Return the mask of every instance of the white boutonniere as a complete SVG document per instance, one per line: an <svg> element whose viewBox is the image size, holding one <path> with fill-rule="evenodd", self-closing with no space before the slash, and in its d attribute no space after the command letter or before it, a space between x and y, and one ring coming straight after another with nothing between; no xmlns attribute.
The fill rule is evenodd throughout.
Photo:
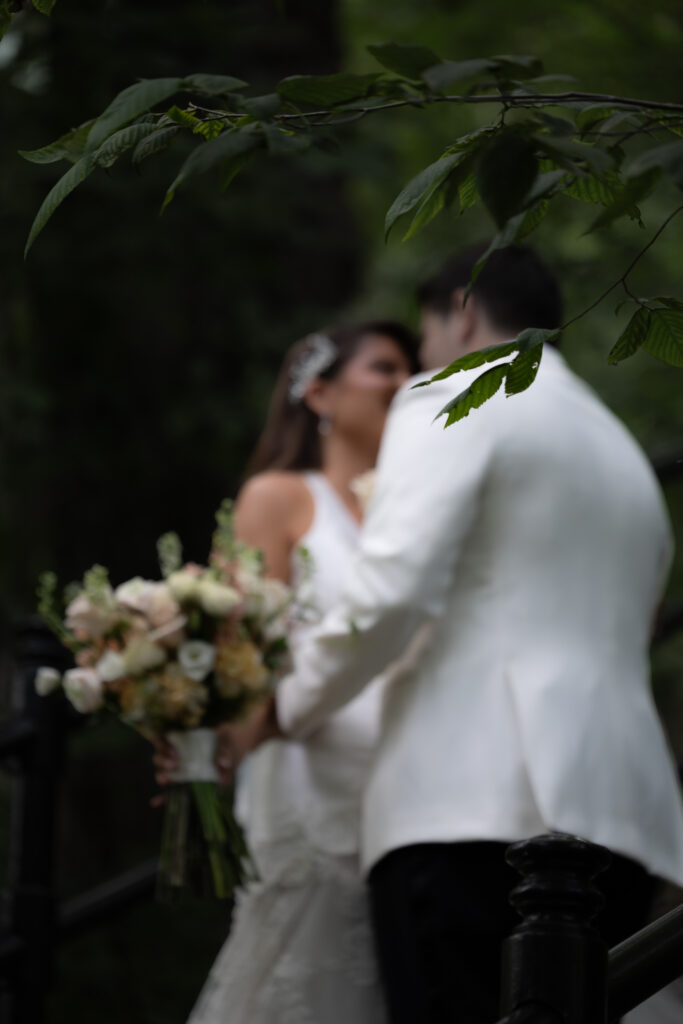
<svg viewBox="0 0 683 1024"><path fill-rule="evenodd" d="M374 490L376 478L376 471L372 469L352 479L349 485L351 490L358 502L364 516L366 512Z"/></svg>

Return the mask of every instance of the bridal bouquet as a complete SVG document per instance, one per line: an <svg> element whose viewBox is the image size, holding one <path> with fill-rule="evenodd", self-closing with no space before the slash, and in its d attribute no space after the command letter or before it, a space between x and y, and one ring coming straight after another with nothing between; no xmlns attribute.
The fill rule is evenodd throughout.
<svg viewBox="0 0 683 1024"><path fill-rule="evenodd" d="M178 752L179 766L167 796L159 875L160 894L173 895L190 886L205 891L208 884L218 898L227 898L250 876L250 860L239 828L232 815L229 797L219 786L214 760L215 725L240 718L271 693L277 675L286 667L288 629L293 613L293 592L280 581L265 578L261 553L234 540L230 502L220 508L208 566L182 563L181 544L176 534L166 534L157 544L163 580L130 579L113 590L105 568L96 565L65 596L65 612L59 612L54 574L43 574L39 589L39 612L73 655L76 665L61 677L53 668L39 669L35 682L43 696L60 686L77 711L88 714L106 709L153 741L164 734Z"/></svg>

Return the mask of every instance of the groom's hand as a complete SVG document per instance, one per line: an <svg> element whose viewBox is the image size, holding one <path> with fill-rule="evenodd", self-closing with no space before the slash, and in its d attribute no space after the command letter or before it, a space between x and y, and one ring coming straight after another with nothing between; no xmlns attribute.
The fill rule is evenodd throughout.
<svg viewBox="0 0 683 1024"><path fill-rule="evenodd" d="M266 740L282 737L283 734L278 725L275 710L275 700L271 699L257 706L248 717L238 722L223 723L216 728L218 742L216 760L221 784L225 786L230 784L239 765L244 758Z"/></svg>

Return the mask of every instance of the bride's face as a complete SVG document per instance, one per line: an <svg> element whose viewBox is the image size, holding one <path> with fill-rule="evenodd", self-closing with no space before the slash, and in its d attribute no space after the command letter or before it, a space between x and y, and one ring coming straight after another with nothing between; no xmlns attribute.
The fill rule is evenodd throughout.
<svg viewBox="0 0 683 1024"><path fill-rule="evenodd" d="M328 412L333 428L363 444L378 445L391 401L399 388L411 375L411 368L407 357L398 345L388 336L377 334L368 334L361 341L355 353L335 379L329 382L328 401Z"/></svg>

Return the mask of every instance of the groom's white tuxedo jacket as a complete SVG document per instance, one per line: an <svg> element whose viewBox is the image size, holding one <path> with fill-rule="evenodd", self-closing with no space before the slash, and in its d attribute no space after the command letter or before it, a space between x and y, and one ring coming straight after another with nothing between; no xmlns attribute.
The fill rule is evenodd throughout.
<svg viewBox="0 0 683 1024"><path fill-rule="evenodd" d="M671 532L657 482L643 454L626 430L551 348L544 353L537 380L527 392L508 399L501 393L447 431L433 417L480 369L420 389L403 388L392 407L379 460L377 479L357 557L349 572L343 601L327 616L277 693L280 724L294 737L304 737L401 655L418 628L431 621L433 632L412 666L396 672L387 688L379 747L366 792L362 834L365 868L396 847L430 841L515 840L553 829L576 834L636 859L660 875L683 884L683 814L674 767L650 694L648 656L650 632L671 558Z"/></svg>

